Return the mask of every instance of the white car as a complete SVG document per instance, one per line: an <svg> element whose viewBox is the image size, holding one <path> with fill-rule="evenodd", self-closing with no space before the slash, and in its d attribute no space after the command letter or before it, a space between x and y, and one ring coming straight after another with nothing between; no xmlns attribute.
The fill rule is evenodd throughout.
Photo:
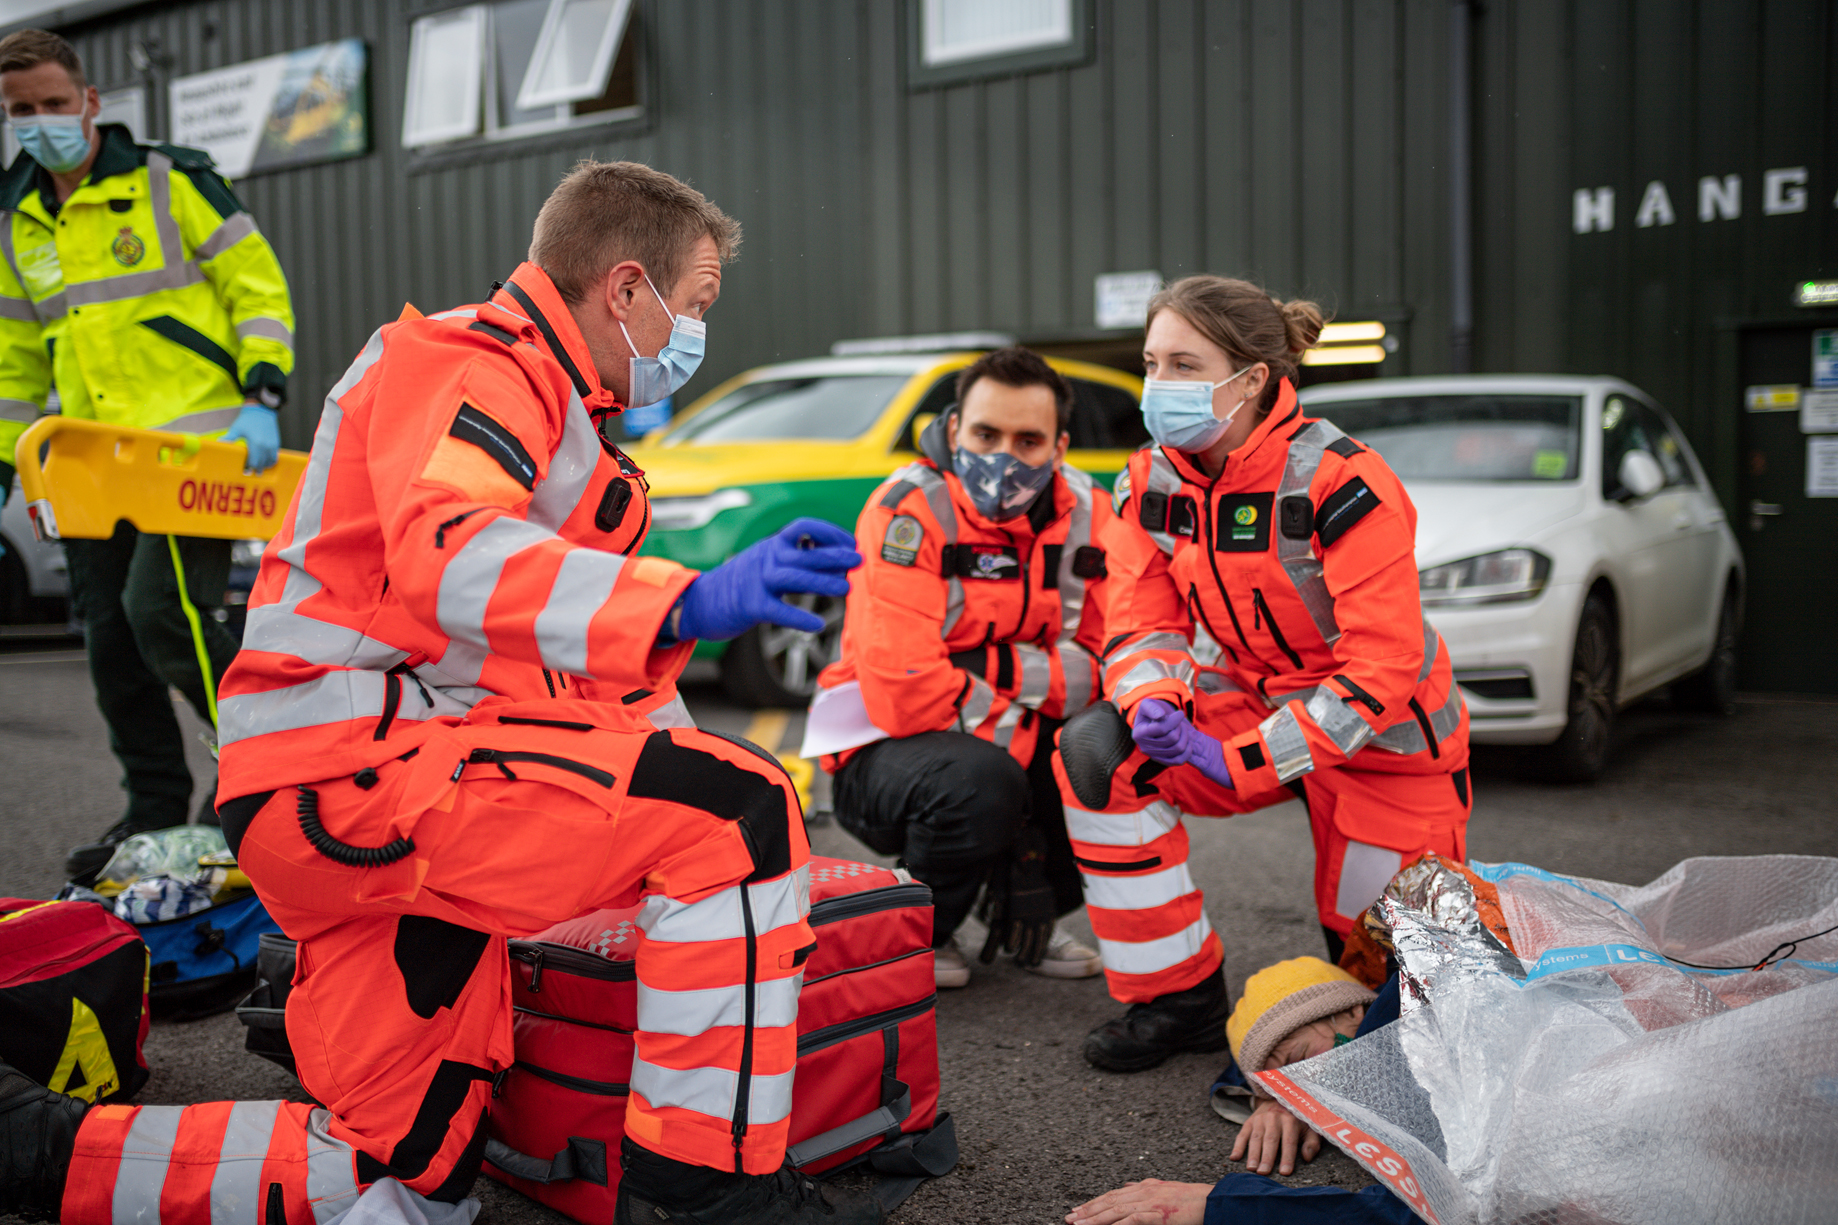
<svg viewBox="0 0 1838 1225"><path fill-rule="evenodd" d="M38 622L64 619L63 602L69 591L66 562L62 546L57 541L41 542L35 538L18 478L14 476L12 491L0 513L0 578L0 622Z"/></svg>
<svg viewBox="0 0 1838 1225"><path fill-rule="evenodd" d="M1443 635L1468 701L1473 742L1549 746L1551 773L1578 782L1599 776L1608 758L1617 710L1668 683L1680 704L1725 714L1732 706L1744 576L1742 553L1697 459L1672 419L1638 388L1613 378L1515 375L1442 377L1336 383L1308 388L1301 395L1309 413L1326 418L1383 457L1404 481L1418 513L1416 552L1425 613Z"/></svg>

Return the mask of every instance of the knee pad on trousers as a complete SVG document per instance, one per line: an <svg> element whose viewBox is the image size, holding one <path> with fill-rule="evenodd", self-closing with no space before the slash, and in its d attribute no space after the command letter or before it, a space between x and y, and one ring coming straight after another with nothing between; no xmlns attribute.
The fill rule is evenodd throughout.
<svg viewBox="0 0 1838 1225"><path fill-rule="evenodd" d="M1093 704L1067 721L1060 733L1059 746L1067 777L1077 799L1089 810L1103 810L1110 802L1111 780L1116 771L1131 754L1135 747L1128 724L1114 704L1103 701Z"/></svg>

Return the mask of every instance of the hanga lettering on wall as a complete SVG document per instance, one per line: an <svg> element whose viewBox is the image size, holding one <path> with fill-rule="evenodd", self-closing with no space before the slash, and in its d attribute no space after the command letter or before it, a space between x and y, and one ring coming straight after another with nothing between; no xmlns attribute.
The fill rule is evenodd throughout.
<svg viewBox="0 0 1838 1225"><path fill-rule="evenodd" d="M1738 220L1743 214L1744 183L1742 174L1706 175L1697 180L1695 200L1685 199L1679 203L1689 211L1694 206L1699 222ZM1812 199L1807 166L1766 169L1761 178L1760 206L1764 216L1797 214L1808 211ZM1617 222L1617 191L1611 186L1576 189L1573 194L1572 229L1577 234L1614 230ZM1632 215L1636 229L1674 225L1681 217L1665 181L1654 180L1646 184ZM1838 208L1838 197L1834 197L1833 206Z"/></svg>

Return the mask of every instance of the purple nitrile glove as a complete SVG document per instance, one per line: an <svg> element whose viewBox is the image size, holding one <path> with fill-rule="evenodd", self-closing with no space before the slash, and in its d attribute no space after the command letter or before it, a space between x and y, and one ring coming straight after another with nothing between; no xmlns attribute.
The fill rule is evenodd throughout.
<svg viewBox="0 0 1838 1225"><path fill-rule="evenodd" d="M1224 746L1221 741L1199 731L1178 708L1162 700L1151 698L1141 702L1136 711L1131 735L1138 747L1151 759L1166 765L1191 764L1211 781L1231 790L1234 786L1224 756Z"/></svg>

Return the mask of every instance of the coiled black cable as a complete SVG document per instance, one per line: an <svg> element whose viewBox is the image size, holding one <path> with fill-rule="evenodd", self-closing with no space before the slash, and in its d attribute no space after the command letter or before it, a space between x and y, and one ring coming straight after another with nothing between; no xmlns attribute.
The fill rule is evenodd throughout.
<svg viewBox="0 0 1838 1225"><path fill-rule="evenodd" d="M342 842L328 833L320 822L316 792L303 785L298 787L296 810L302 834L317 852L345 866L364 868L380 867L396 862L416 850L412 838L399 838L382 847L359 847Z"/></svg>

